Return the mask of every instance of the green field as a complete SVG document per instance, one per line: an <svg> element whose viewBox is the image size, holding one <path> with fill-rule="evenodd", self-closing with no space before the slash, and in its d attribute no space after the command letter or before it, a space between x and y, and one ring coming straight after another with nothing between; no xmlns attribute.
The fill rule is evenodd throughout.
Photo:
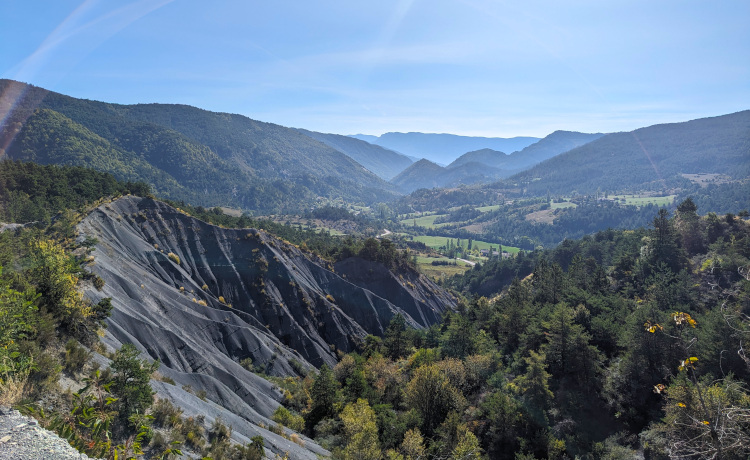
<svg viewBox="0 0 750 460"><path fill-rule="evenodd" d="M440 258L417 256L417 266L420 272L434 279L446 278L454 275L463 273L467 270L472 267L464 262L457 261L457 265L432 265L432 261L448 261L453 262L454 259L450 259L445 257L438 257Z"/></svg>
<svg viewBox="0 0 750 460"><path fill-rule="evenodd" d="M423 243L429 247L434 248L438 248L446 244L447 237L433 236L414 236L411 240ZM498 245L497 243L492 243L476 240L472 240L472 248L485 249L489 249L491 245L493 248L497 249ZM510 253L517 253L521 250L519 248L503 245L503 250ZM465 246L468 242L468 240L462 240L462 245Z"/></svg>
<svg viewBox="0 0 750 460"><path fill-rule="evenodd" d="M551 202L551 209L555 209L568 208L573 207L573 208L577 207L577 205L568 201L560 203Z"/></svg>
<svg viewBox="0 0 750 460"><path fill-rule="evenodd" d="M427 228L436 228L446 224L434 224L434 222L437 218L445 216L447 214L434 214L430 215L405 219L399 222L407 227L416 225Z"/></svg>
<svg viewBox="0 0 750 460"><path fill-rule="evenodd" d="M494 211L500 209L501 205L492 205L490 206L486 206L478 207L475 209L483 213L486 212Z"/></svg>

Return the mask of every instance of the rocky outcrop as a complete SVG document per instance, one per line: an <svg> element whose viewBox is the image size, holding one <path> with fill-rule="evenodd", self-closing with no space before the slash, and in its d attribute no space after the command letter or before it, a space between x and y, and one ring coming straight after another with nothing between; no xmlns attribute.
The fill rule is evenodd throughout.
<svg viewBox="0 0 750 460"><path fill-rule="evenodd" d="M89 269L105 281L103 289L87 288L86 295L94 301L111 296L113 308L105 342L116 348L122 343L132 343L161 364L160 373L181 385L205 391L208 399L255 425L266 424L282 395L273 385L238 364L247 358L270 375L293 375L303 369L336 362L336 350L349 351L368 334L381 335L394 315L400 312L414 328L423 328L438 321L445 310L455 307L456 299L424 277L414 272L395 274L379 264L359 259L345 260L334 265L262 231L251 229L226 229L201 222L161 202L150 199L126 197L95 209L78 225L79 234L98 239Z"/></svg>
<svg viewBox="0 0 750 460"><path fill-rule="evenodd" d="M90 458L84 454L81 454L66 441L54 433L41 428L35 419L23 416L16 410L0 407L0 460L45 460L49 459L66 460L86 460Z"/></svg>

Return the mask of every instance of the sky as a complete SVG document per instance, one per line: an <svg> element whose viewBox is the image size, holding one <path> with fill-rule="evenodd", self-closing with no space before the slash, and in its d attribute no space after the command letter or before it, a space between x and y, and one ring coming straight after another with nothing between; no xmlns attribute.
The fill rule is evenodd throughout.
<svg viewBox="0 0 750 460"><path fill-rule="evenodd" d="M330 133L430 132L493 137L544 136L558 129L587 132L627 131L645 126L750 110L750 3L746 0L627 0L508 1L470 0L318 0L314 1L202 0L3 0L0 10L0 75L80 98L127 104L160 102L187 104L213 111L237 113L262 121Z"/></svg>

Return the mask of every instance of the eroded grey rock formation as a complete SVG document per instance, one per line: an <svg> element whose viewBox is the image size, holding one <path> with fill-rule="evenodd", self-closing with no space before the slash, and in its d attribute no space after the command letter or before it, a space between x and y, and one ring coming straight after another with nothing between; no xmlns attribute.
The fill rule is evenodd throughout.
<svg viewBox="0 0 750 460"><path fill-rule="evenodd" d="M89 286L85 294L94 301L111 296L113 308L105 341L116 348L122 343L133 343L149 356L162 362L160 372L181 386L188 385L195 391L205 390L209 400L256 426L255 430L234 428L239 441L258 434L257 424L270 425L269 417L278 406L282 395L272 384L242 367L239 362L247 357L271 375L295 375L298 369L336 363L335 350L349 351L367 334L381 335L394 315L400 312L413 327L421 328L437 322L445 310L456 306L456 299L417 272L395 275L379 264L357 258L338 262L335 266L262 231L251 229L226 229L204 223L158 201L127 196L96 209L77 227L82 237L91 236L97 238L91 270L106 281L101 292ZM270 439L273 450L283 450L282 441ZM305 451L321 453L311 441ZM178 393L162 391L169 398Z"/></svg>

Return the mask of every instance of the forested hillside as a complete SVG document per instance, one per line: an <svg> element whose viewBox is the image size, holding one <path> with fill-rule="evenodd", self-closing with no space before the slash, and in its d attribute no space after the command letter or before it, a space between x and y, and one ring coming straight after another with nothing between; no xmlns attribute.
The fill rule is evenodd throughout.
<svg viewBox="0 0 750 460"><path fill-rule="evenodd" d="M610 134L544 162L512 177L509 181L522 185L529 194L542 195L546 193L561 194L581 193L592 194L599 190L612 192L616 191L663 190L685 185L686 181L682 174L714 173L727 175L734 179L743 179L750 176L750 110L732 114L680 123L656 125L625 133Z"/></svg>
<svg viewBox="0 0 750 460"><path fill-rule="evenodd" d="M256 121L237 115L217 114L186 106L170 105L148 105L126 106L77 99L8 80L1 80L0 91L16 94L16 105L2 108L8 119L0 134L7 158L59 164L86 166L113 174L117 179L147 182L159 196L210 206L225 205L266 212L304 209L321 200L345 199L349 201L369 203L391 199L397 195L394 188L345 155L293 129Z"/></svg>
<svg viewBox="0 0 750 460"><path fill-rule="evenodd" d="M352 137L333 134L320 133L301 129L299 131L310 137L319 141L347 155L380 177L385 180L390 180L413 163L409 157L380 146L358 139Z"/></svg>
<svg viewBox="0 0 750 460"><path fill-rule="evenodd" d="M396 176L390 181L406 194L422 188L452 187L461 184L467 184L488 183L510 174L509 173L477 162L471 162L449 167L443 167L427 160L423 159L414 163Z"/></svg>
<svg viewBox="0 0 750 460"><path fill-rule="evenodd" d="M509 459L558 458L705 458L744 459L750 452L750 394L746 385L750 372L743 345L750 331L746 313L750 300L750 224L732 215L699 217L691 200L681 203L674 217L660 209L648 230L602 232L548 251L480 266L450 283L470 296L461 313L447 315L442 324L422 333L406 329L402 320L393 321L382 340L373 336L357 354L345 355L333 369L323 367L315 378L286 381L284 387L291 394L277 420L296 425L342 458L367 451L367 458L485 458ZM489 299L475 295L495 279L503 279L486 293L505 291Z"/></svg>

